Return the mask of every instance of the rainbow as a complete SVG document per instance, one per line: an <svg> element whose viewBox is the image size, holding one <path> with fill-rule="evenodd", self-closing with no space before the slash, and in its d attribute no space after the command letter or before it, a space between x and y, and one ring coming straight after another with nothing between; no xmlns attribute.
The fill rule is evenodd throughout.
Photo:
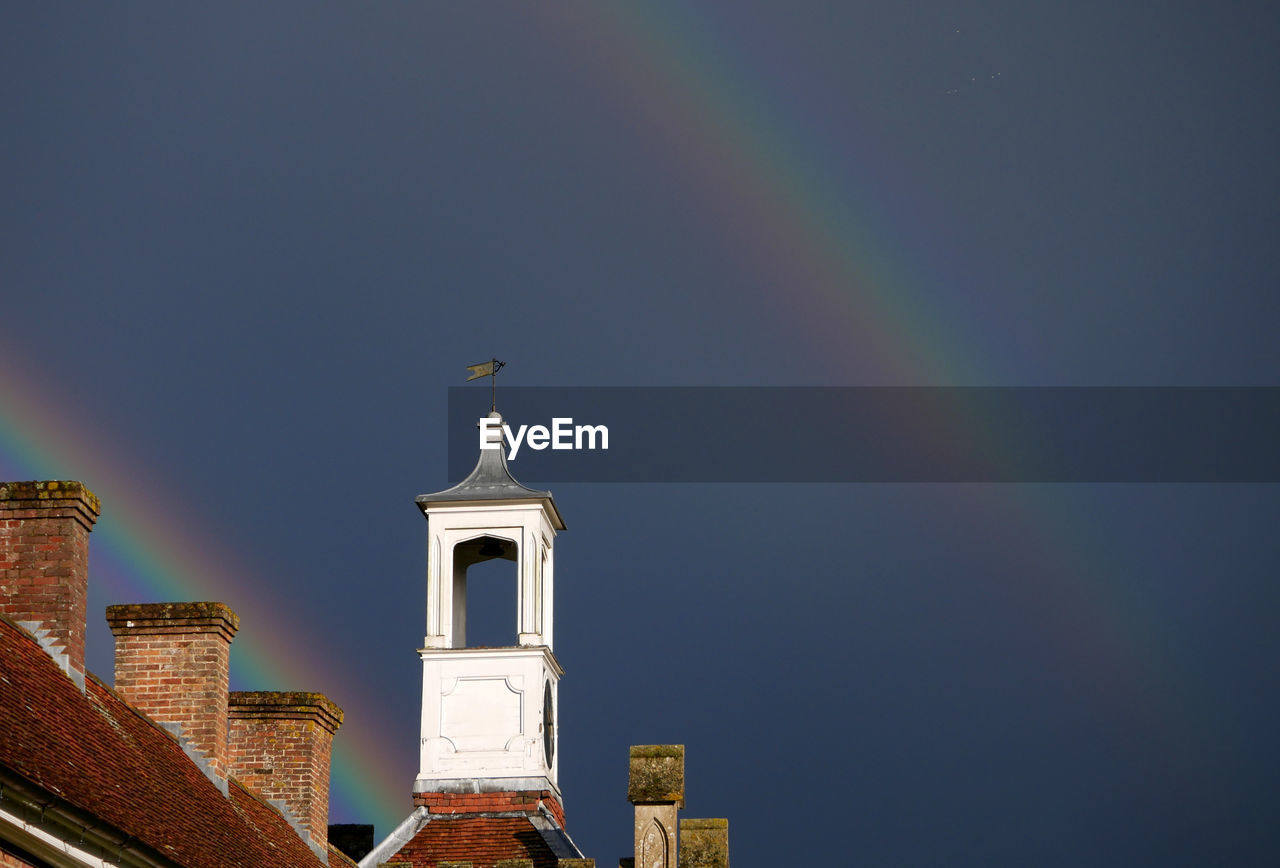
<svg viewBox="0 0 1280 868"><path fill-rule="evenodd" d="M873 136L863 136L854 154L833 154L818 111L805 112L810 99L761 74L727 38L741 23L712 20L713 11L685 4L567 2L537 5L549 38L565 39L607 83L691 189L697 189L714 225L778 287L763 298L734 300L776 312L775 319L800 321L807 338L823 349L818 385L998 385L1003 381L992 360L982 359L977 339L956 325L962 319L941 308L946 296L927 289L948 284L957 255L947 242L926 194L913 189L888 155L874 152ZM1034 571L1016 581L993 569L985 594L1028 610L1049 608L1060 613L1061 633L1046 638L1043 665L1066 686L1088 693L1098 705L1134 718L1156 741L1169 734L1170 721L1187 717L1180 696L1134 705L1133 696L1149 696L1159 667L1151 619L1139 601L1113 599L1112 566L1096 553L1107 550L1106 530L1092 523L1089 488L1067 485L1002 485L981 511L958 510L954 520L985 536L996 526L1034 556ZM1000 419L941 419L921 436L947 441L949 447L1000 455L1005 437ZM929 252L908 265L883 253L912 238L912 250ZM1076 636L1068 625L1085 623L1095 629L1089 637Z"/></svg>
<svg viewBox="0 0 1280 868"><path fill-rule="evenodd" d="M785 304L783 320L799 319L813 341L832 350L824 360L831 385L991 385L994 381L971 353L963 353L935 298L907 288L939 285L933 274L913 274L881 252L894 240L879 227L905 198L913 204L908 234L929 236L920 225L924 196L908 194L886 156L824 154L821 118L783 107L803 107L808 101L799 93L779 93L778 83L760 77L747 63L729 64L735 48L722 37L736 28L697 17L711 13L678 4L565 2L538 5L539 13L551 19L552 34L568 40L613 87L638 124L677 165L731 245L750 258L778 290L756 301L762 310L775 311ZM862 216L851 204L878 215L875 220ZM843 184L831 182L848 173L858 173Z"/></svg>
<svg viewBox="0 0 1280 868"><path fill-rule="evenodd" d="M165 487L128 459L129 450L104 440L99 432L86 436L82 418L64 410L74 404L58 399L58 391L29 370L15 377L16 364L0 375L0 479L69 478L84 480L102 500L104 509L91 537L90 611L102 611L105 603L223 600L242 616L242 628L231 648L232 689L319 690L345 708L375 709L379 703L356 674L343 669L339 661L296 653L314 642L299 632L288 602L272 594L272 583L246 565L234 561L209 535L192 532L173 511L163 509L154 494ZM331 813L354 822L372 822L382 829L393 828L411 809L405 757L388 750L372 720L350 713L334 742L331 777Z"/></svg>

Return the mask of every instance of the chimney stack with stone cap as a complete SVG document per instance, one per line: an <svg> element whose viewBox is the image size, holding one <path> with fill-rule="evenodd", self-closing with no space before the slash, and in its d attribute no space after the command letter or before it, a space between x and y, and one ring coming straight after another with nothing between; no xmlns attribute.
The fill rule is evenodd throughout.
<svg viewBox="0 0 1280 868"><path fill-rule="evenodd" d="M0 482L0 612L28 629L83 691L85 674L85 644L89 535L101 509L98 498L80 482L69 481Z"/></svg>
<svg viewBox="0 0 1280 868"><path fill-rule="evenodd" d="M229 646L239 626L238 616L226 605L216 602L118 605L107 607L107 620L116 639L115 668L115 689L124 700L159 724L175 727L190 755L225 795L228 791L228 724Z"/></svg>
<svg viewBox="0 0 1280 868"><path fill-rule="evenodd" d="M303 692L237 692L229 694L229 757L231 774L240 782L266 799L281 801L302 838L319 854L325 854L328 846L328 815L331 748L333 735L343 720L343 711L322 694Z"/></svg>

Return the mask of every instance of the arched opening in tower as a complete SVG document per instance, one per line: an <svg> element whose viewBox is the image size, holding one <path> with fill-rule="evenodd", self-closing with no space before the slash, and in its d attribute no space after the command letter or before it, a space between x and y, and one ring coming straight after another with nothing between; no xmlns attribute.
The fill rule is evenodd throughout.
<svg viewBox="0 0 1280 868"><path fill-rule="evenodd" d="M518 644L518 597L517 548L514 541L487 535L459 544L455 554L456 563L465 564L465 589L455 586L454 610L457 620L454 647L510 647Z"/></svg>

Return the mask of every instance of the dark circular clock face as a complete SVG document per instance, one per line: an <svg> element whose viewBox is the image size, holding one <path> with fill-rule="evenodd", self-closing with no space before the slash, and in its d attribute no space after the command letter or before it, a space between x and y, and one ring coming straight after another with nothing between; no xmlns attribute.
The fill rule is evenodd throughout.
<svg viewBox="0 0 1280 868"><path fill-rule="evenodd" d="M544 755L547 767L551 767L554 754L554 713L552 692L549 680L544 686L543 727Z"/></svg>

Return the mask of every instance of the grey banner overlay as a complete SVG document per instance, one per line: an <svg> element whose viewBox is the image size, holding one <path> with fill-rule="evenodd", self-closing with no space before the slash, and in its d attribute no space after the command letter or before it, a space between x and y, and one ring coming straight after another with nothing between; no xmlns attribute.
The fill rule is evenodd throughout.
<svg viewBox="0 0 1280 868"><path fill-rule="evenodd" d="M510 465L514 477L527 484L562 482L1277 482L1280 477L1280 388L1088 387L504 387L499 381L497 404L507 424L552 427L554 417L573 419L572 425L608 426L609 449L535 450L523 443ZM487 385L449 388L448 479L458 481L474 467L478 446L477 422L490 408Z"/></svg>

